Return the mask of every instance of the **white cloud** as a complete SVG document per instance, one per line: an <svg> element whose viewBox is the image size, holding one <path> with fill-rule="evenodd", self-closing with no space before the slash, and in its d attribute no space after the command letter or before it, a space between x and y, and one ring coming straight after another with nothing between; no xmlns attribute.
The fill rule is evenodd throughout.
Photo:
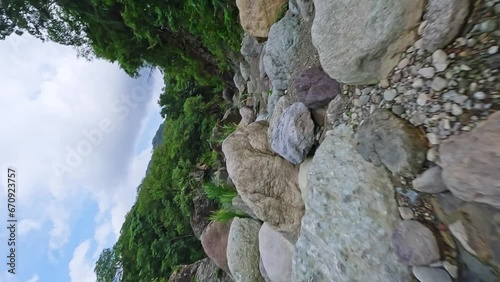
<svg viewBox="0 0 500 282"><path fill-rule="evenodd" d="M71 282L96 282L96 277L94 271L93 272L94 267L92 263L87 259L87 253L90 247L90 243L89 240L86 240L77 247L73 253L72 259L69 264L69 274Z"/></svg>
<svg viewBox="0 0 500 282"><path fill-rule="evenodd" d="M39 277L38 274L33 275L29 280L25 281L27 282L37 282L39 281Z"/></svg>
<svg viewBox="0 0 500 282"><path fill-rule="evenodd" d="M49 251L49 258L60 258L52 256L54 252L60 253L72 236L71 223L86 200L93 199L98 205L99 213L96 217L96 227L93 240L97 243L96 251L90 258L94 260L101 249L116 239L126 214L135 200L136 188L144 175L150 156L151 147L137 154L136 150L137 136L142 133L148 116L158 112L156 101L163 85L161 74L156 70L149 81L146 75L138 80L131 80L115 65L102 61L87 62L76 58L75 51L68 47L47 43L43 44L29 37L10 37L0 43L0 83L2 90L0 97L0 120L9 121L0 123L0 137L2 141L0 167L15 165L18 169L20 187L17 197L22 207L18 212L20 223L19 235L29 239L30 233L48 229L49 242L45 242ZM89 247L88 243L79 246L74 253L72 264L88 264L90 261L78 260L82 252L87 253ZM53 164L59 164L69 169L58 176Z"/></svg>

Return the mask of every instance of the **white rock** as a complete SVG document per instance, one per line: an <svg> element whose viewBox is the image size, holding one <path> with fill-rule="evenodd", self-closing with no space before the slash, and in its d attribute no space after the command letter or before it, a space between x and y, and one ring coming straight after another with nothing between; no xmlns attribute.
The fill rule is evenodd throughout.
<svg viewBox="0 0 500 282"><path fill-rule="evenodd" d="M389 86L389 81L386 79L382 79L381 81L380 79L379 86L382 88L388 88Z"/></svg>
<svg viewBox="0 0 500 282"><path fill-rule="evenodd" d="M435 75L435 71L434 67L425 67L427 68L423 68L419 70L418 69L418 74L426 78L431 78Z"/></svg>
<svg viewBox="0 0 500 282"><path fill-rule="evenodd" d="M434 147L430 148L427 152L427 156L426 154L427 161L428 160L432 162L436 162L437 158L438 160L438 156L437 149Z"/></svg>
<svg viewBox="0 0 500 282"><path fill-rule="evenodd" d="M398 207L398 209L400 213L401 218L403 218L405 220L413 219L414 218L414 214L411 208L405 207Z"/></svg>
<svg viewBox="0 0 500 282"><path fill-rule="evenodd" d="M448 84L448 81L445 79L441 77L435 77L432 82L431 87L432 89L436 91L440 91L446 88Z"/></svg>
<svg viewBox="0 0 500 282"><path fill-rule="evenodd" d="M436 72L442 72L446 70L448 66L448 63L436 63L435 65L434 63L435 70L436 68Z"/></svg>
<svg viewBox="0 0 500 282"><path fill-rule="evenodd" d="M438 50L436 50L432 55L432 61L435 68L437 72L440 72L445 71L449 64L448 60L448 56L446 52L440 49Z"/></svg>
<svg viewBox="0 0 500 282"><path fill-rule="evenodd" d="M413 267L412 270L415 277L421 282L452 282L451 278L450 277L447 273L447 272L443 270L438 268L424 267Z"/></svg>
<svg viewBox="0 0 500 282"><path fill-rule="evenodd" d="M468 65L462 64L461 66L460 64L460 69L463 71L470 71L471 69Z"/></svg>
<svg viewBox="0 0 500 282"><path fill-rule="evenodd" d="M451 128L450 122L449 119L443 119L443 128L446 130L450 130Z"/></svg>
<svg viewBox="0 0 500 282"><path fill-rule="evenodd" d="M412 87L416 89L422 88L424 85L424 81L421 79L419 78L417 79L413 82Z"/></svg>
<svg viewBox="0 0 500 282"><path fill-rule="evenodd" d="M405 57L406 58L404 58L398 63L398 67L400 70L406 67L406 65L407 67L409 63L409 59Z"/></svg>
<svg viewBox="0 0 500 282"><path fill-rule="evenodd" d="M492 55L497 53L499 49L499 46L493 46L489 48L487 52Z"/></svg>
<svg viewBox="0 0 500 282"><path fill-rule="evenodd" d="M478 84L475 82L471 83L469 86L469 90L473 92L477 90Z"/></svg>
<svg viewBox="0 0 500 282"><path fill-rule="evenodd" d="M427 94L422 92L422 93L419 94L417 100L417 104L421 106L425 106L426 102L428 101L428 97Z"/></svg>
<svg viewBox="0 0 500 282"><path fill-rule="evenodd" d="M462 108L458 105L457 104L453 104L452 106L452 110L451 111L452 115L458 116L462 114L463 112Z"/></svg>
<svg viewBox="0 0 500 282"><path fill-rule="evenodd" d="M427 133L427 135L426 135L428 139L431 144L436 145L440 143L438 138L436 134L434 133Z"/></svg>
<svg viewBox="0 0 500 282"><path fill-rule="evenodd" d="M447 261L446 260L443 264L443 267L447 270L451 277L455 278L455 280L458 276L458 267L455 265L454 265Z"/></svg>
<svg viewBox="0 0 500 282"><path fill-rule="evenodd" d="M422 49L423 44L423 41L424 40L420 39L416 41L414 45L415 49L420 50L418 49Z"/></svg>
<svg viewBox="0 0 500 282"><path fill-rule="evenodd" d="M419 26L418 31L418 35L422 35L423 31L427 25L427 21L423 21Z"/></svg>
<svg viewBox="0 0 500 282"><path fill-rule="evenodd" d="M455 95L452 99L455 103L459 104L463 104L468 98L468 96L464 95Z"/></svg>
<svg viewBox="0 0 500 282"><path fill-rule="evenodd" d="M486 94L484 92L480 91L475 93L474 94L474 98L478 100L482 100L486 98Z"/></svg>

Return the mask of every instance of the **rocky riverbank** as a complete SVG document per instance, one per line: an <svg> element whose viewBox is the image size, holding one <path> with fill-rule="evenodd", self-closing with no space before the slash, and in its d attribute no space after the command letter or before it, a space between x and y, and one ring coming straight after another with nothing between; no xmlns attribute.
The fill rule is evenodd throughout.
<svg viewBox="0 0 500 282"><path fill-rule="evenodd" d="M348 1L338 0L290 1L286 15L275 23L269 23L268 8L277 16L284 5L283 1L239 1L242 25L247 33L243 40L241 52L244 58L233 80L239 91L231 100L242 116L239 128L224 141L222 148L229 177L239 194L239 206L247 210L251 217L234 219L231 224L207 228L201 237L207 254L236 281L422 281L500 281L500 76L500 1L435 0L423 1L408 0Z"/></svg>

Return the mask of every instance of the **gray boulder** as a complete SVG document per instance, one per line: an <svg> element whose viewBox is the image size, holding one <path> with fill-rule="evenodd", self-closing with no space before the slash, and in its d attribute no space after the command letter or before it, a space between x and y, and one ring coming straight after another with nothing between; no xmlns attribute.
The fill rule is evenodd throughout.
<svg viewBox="0 0 500 282"><path fill-rule="evenodd" d="M289 8L289 12L290 10L293 15L298 15L300 14L300 10L297 3L297 0L289 0L288 6Z"/></svg>
<svg viewBox="0 0 500 282"><path fill-rule="evenodd" d="M356 152L353 132L347 125L340 125L329 133L316 152L309 170L306 210L302 223L300 236L295 245L296 250L292 260L292 281L300 282L309 281L321 282L325 281L410 281L410 274L406 265L400 264L390 243L391 233L400 221L391 180L385 169L367 162Z"/></svg>
<svg viewBox="0 0 500 282"><path fill-rule="evenodd" d="M241 48L240 51L247 61L251 58L255 58L258 57L261 52L262 48L262 45L258 43L258 42L255 37L252 36L248 34L246 34L243 39L241 44Z"/></svg>
<svg viewBox="0 0 500 282"><path fill-rule="evenodd" d="M245 80L241 74L240 72L236 72L233 78L233 81L236 87L241 94L245 89L246 85L246 81Z"/></svg>
<svg viewBox="0 0 500 282"><path fill-rule="evenodd" d="M293 104L285 110L274 126L271 130L272 134L271 139L271 146L274 151L287 160L294 164L299 164L304 160L314 143L314 124L309 109L302 103L298 102Z"/></svg>
<svg viewBox="0 0 500 282"><path fill-rule="evenodd" d="M418 129L406 121L398 117L388 110L380 109L374 112L364 123L359 126L356 138L359 143L358 150L365 160L373 162L376 165L384 164L393 174L409 176L416 174L426 159L427 146L427 142L425 138Z"/></svg>
<svg viewBox="0 0 500 282"><path fill-rule="evenodd" d="M227 256L229 268L234 279L239 282L257 282L264 281L259 269L259 261L260 257L259 252L259 246L258 237L261 224L253 219L235 218L232 223L229 234L227 249Z"/></svg>
<svg viewBox="0 0 500 282"><path fill-rule="evenodd" d="M270 31L268 40L266 44L266 52L263 59L266 73L271 81L274 89L282 90L286 90L288 86L292 69L296 60L299 46L299 19L295 17L285 17L272 26Z"/></svg>
<svg viewBox="0 0 500 282"><path fill-rule="evenodd" d="M418 191L428 193L439 193L447 191L448 189L444 183L442 177L442 169L438 165L427 170L422 174L417 177L412 183L414 188Z"/></svg>
<svg viewBox="0 0 500 282"><path fill-rule="evenodd" d="M286 239L283 235L271 228L268 224L264 223L259 232L259 250L263 265L267 275L272 282L289 282L291 277L292 257L294 250L293 244Z"/></svg>
<svg viewBox="0 0 500 282"><path fill-rule="evenodd" d="M248 107L243 107L239 109L239 112L242 118L241 119L239 126L240 127L246 126L255 121L256 116L255 112L252 108Z"/></svg>
<svg viewBox="0 0 500 282"><path fill-rule="evenodd" d="M305 104L308 108L315 109L326 106L333 98L342 93L341 92L340 84L335 80L330 77L319 67L314 67L303 71L294 81L294 85L299 97L299 101Z"/></svg>
<svg viewBox="0 0 500 282"><path fill-rule="evenodd" d="M414 220L405 220L397 227L392 236L392 244L400 261L408 265L417 266L424 266L436 261L440 258L439 250L436 239L431 230L419 222Z"/></svg>
<svg viewBox="0 0 500 282"><path fill-rule="evenodd" d="M428 9L424 17L427 22L422 32L422 47L429 51L433 52L446 46L451 43L458 35L465 22L470 10L470 0L429 0L428 5Z"/></svg>
<svg viewBox="0 0 500 282"><path fill-rule="evenodd" d="M300 11L301 16L307 21L309 21L314 15L314 5L312 0L295 0L297 1L297 5Z"/></svg>
<svg viewBox="0 0 500 282"><path fill-rule="evenodd" d="M450 191L457 197L463 200L479 202L488 204L500 210L500 112L496 112L490 116L487 120L482 122L470 132L455 136L443 143L440 148L440 157L443 170L442 174L444 182Z"/></svg>
<svg viewBox="0 0 500 282"><path fill-rule="evenodd" d="M240 72L242 76L242 78L246 81L248 81L250 79L251 69L249 62L243 61L241 62L240 63Z"/></svg>
<svg viewBox="0 0 500 282"><path fill-rule="evenodd" d="M322 66L326 73L340 82L348 84L375 84L381 79L386 78L392 68L398 64L400 58L398 54L404 51L417 40L417 28L423 12L426 0L418 0L314 0L315 16L312 28L312 36L313 44L317 48Z"/></svg>

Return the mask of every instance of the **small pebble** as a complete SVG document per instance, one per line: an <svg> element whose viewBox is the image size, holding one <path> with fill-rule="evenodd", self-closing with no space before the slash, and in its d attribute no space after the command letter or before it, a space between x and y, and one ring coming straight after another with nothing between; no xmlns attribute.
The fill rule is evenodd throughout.
<svg viewBox="0 0 500 282"><path fill-rule="evenodd" d="M382 88L388 88L389 86L389 81L387 79L383 79L379 82L379 86Z"/></svg>
<svg viewBox="0 0 500 282"><path fill-rule="evenodd" d="M493 19L489 19L480 23L480 30L483 32L490 32L495 30L496 28L496 21Z"/></svg>
<svg viewBox="0 0 500 282"><path fill-rule="evenodd" d="M366 105L369 101L370 100L370 96L366 95L361 95L359 99L359 102L361 106L362 106Z"/></svg>
<svg viewBox="0 0 500 282"><path fill-rule="evenodd" d="M426 93L420 93L418 96L417 100L417 104L421 106L425 106L426 102L428 101L428 97Z"/></svg>
<svg viewBox="0 0 500 282"><path fill-rule="evenodd" d="M415 277L421 282L452 282L452 280L446 271L442 269L437 268L425 267L414 267L413 266L412 271Z"/></svg>
<svg viewBox="0 0 500 282"><path fill-rule="evenodd" d="M427 137L430 143L434 145L435 145L439 144L439 140L436 134L434 133L427 133Z"/></svg>
<svg viewBox="0 0 500 282"><path fill-rule="evenodd" d="M482 100L486 98L486 94L484 92L480 91L475 93L474 94L474 98L478 100Z"/></svg>
<svg viewBox="0 0 500 282"><path fill-rule="evenodd" d="M478 84L475 82L471 83L469 86L469 90L473 92L477 90Z"/></svg>
<svg viewBox="0 0 500 282"><path fill-rule="evenodd" d="M413 88L418 89L423 87L424 86L424 82L423 80L419 78L420 79L415 79L415 80L412 85Z"/></svg>
<svg viewBox="0 0 500 282"><path fill-rule="evenodd" d="M435 73L435 71L434 67L425 67L427 68L423 68L419 70L418 69L418 74L426 78L430 78L434 77Z"/></svg>
<svg viewBox="0 0 500 282"><path fill-rule="evenodd" d="M464 95L456 95L452 98L455 103L459 104L463 104L468 98L468 96Z"/></svg>
<svg viewBox="0 0 500 282"><path fill-rule="evenodd" d="M452 115L457 116L461 115L463 112L462 108L458 105L457 104L453 104L452 107L451 111Z"/></svg>
<svg viewBox="0 0 500 282"><path fill-rule="evenodd" d="M410 62L408 58L407 59L406 57L402 59L398 64L398 68L401 70L405 68L407 65L408 67L409 62Z"/></svg>
<svg viewBox="0 0 500 282"><path fill-rule="evenodd" d="M368 88L364 88L362 91L362 95L366 95L371 94L369 93L373 90L372 89L371 87L366 87Z"/></svg>
<svg viewBox="0 0 500 282"><path fill-rule="evenodd" d="M437 158L438 160L438 155L437 151L435 147L430 148L427 152L426 156L427 160L428 160L432 162L436 162Z"/></svg>
<svg viewBox="0 0 500 282"><path fill-rule="evenodd" d="M400 211L400 216L405 220L409 220L414 218L414 213L411 208L405 207L398 207L399 213Z"/></svg>
<svg viewBox="0 0 500 282"><path fill-rule="evenodd" d="M432 80L431 88L436 91L440 91L446 88L448 84L448 81L445 79L441 77L435 77L433 81Z"/></svg>
<svg viewBox="0 0 500 282"><path fill-rule="evenodd" d="M461 66L460 64L460 69L463 71L470 71L471 69L468 65L462 64Z"/></svg>
<svg viewBox="0 0 500 282"><path fill-rule="evenodd" d="M496 15L500 14L500 3L499 3L494 6L494 10L495 14L498 14Z"/></svg>
<svg viewBox="0 0 500 282"><path fill-rule="evenodd" d="M488 54L492 55L497 53L499 49L499 46L493 46L489 48L488 47L487 53L488 51Z"/></svg>
<svg viewBox="0 0 500 282"><path fill-rule="evenodd" d="M396 105L392 107L392 112L397 115L400 115L405 112L403 111L405 110L403 106L401 105Z"/></svg>
<svg viewBox="0 0 500 282"><path fill-rule="evenodd" d="M392 101L397 95L397 94L396 90L392 89L391 89L384 91L384 100L388 101Z"/></svg>
<svg viewBox="0 0 500 282"><path fill-rule="evenodd" d="M447 270L451 277L455 278L455 280L458 276L458 267L455 265L454 265L447 261L446 260L443 264L443 267Z"/></svg>

